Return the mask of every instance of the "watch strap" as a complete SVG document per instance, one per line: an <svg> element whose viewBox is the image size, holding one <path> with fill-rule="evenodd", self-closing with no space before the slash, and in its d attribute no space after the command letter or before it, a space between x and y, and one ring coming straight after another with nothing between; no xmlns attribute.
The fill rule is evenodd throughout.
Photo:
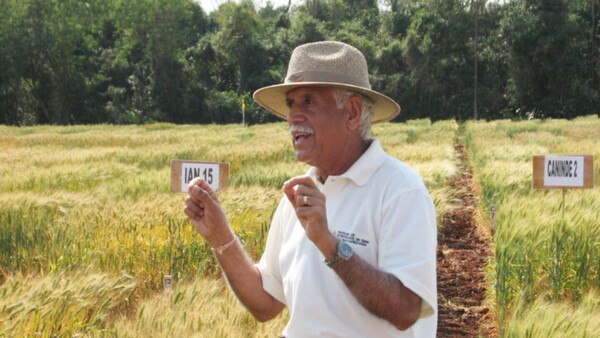
<svg viewBox="0 0 600 338"><path fill-rule="evenodd" d="M325 260L326 265L331 268L333 269L334 268L341 263L341 262L345 260L339 255L338 255L336 251L336 255L330 260Z"/></svg>

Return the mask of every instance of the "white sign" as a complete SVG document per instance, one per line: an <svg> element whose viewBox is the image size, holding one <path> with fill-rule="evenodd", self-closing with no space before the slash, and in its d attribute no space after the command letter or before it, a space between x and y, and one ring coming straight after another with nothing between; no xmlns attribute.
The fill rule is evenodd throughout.
<svg viewBox="0 0 600 338"><path fill-rule="evenodd" d="M228 185L228 180L229 164L217 162L191 161L187 160L171 160L171 174L170 191L177 192L187 193L189 184L194 178L199 177L206 181L211 188L215 191L224 190Z"/></svg>
<svg viewBox="0 0 600 338"><path fill-rule="evenodd" d="M219 164L203 163L187 163L183 162L181 168L181 192L187 192L188 186L191 181L196 177L200 177L215 191L219 190L220 175L219 168Z"/></svg>
<svg viewBox="0 0 600 338"><path fill-rule="evenodd" d="M554 186L569 187L584 187L584 156L567 156L547 155L544 159L544 185L550 187Z"/></svg>

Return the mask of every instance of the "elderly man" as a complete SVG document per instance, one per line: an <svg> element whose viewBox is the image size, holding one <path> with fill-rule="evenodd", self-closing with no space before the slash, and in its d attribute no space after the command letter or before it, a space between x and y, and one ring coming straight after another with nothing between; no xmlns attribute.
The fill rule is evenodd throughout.
<svg viewBox="0 0 600 338"><path fill-rule="evenodd" d="M229 226L215 194L206 183L198 179L191 183L184 211L197 231L209 242L233 291L257 320L266 322L288 307L290 319L282 334L290 337L435 337L437 323L436 266L436 224L433 204L421 178L404 164L386 154L377 140L371 138L371 124L390 120L399 113L400 107L391 99L371 89L366 61L362 53L354 47L340 42L326 41L301 45L292 52L285 83L259 89L253 94L256 102L274 114L287 120L297 160L311 165L306 175L289 179L283 186L284 195L274 215L263 255L256 265L249 259Z"/></svg>

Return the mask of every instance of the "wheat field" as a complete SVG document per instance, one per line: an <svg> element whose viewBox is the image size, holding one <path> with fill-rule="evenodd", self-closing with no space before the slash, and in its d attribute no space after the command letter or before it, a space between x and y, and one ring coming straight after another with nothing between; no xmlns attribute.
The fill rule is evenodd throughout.
<svg viewBox="0 0 600 338"><path fill-rule="evenodd" d="M281 195L281 184L290 177L304 173L308 167L295 161L285 122L257 126L152 124L137 126L58 126L0 127L0 336L14 337L99 336L122 337L156 336L165 337L277 337L288 318L286 313L263 325L254 321L227 289L210 249L200 236L195 235L182 212L185 194L169 192L171 159L197 160L230 163L229 186L218 195L232 227L253 259L260 257L272 213ZM502 337L600 337L600 191L600 121L595 115L574 120L490 121L470 121L460 126L454 121L421 120L376 125L373 132L388 153L408 163L422 175L434 200L438 219L457 204L445 182L457 173L454 142L463 142L467 148L479 199L479 221L490 227L489 207L496 206L493 250L488 271L490 296ZM560 190L534 190L531 186L531 156L549 154L592 154L594 158L594 189L565 191L564 198ZM163 288L165 274L173 277L172 289Z"/></svg>
<svg viewBox="0 0 600 338"><path fill-rule="evenodd" d="M570 120L553 120L470 122L466 125L465 139L480 190L480 209L486 220L492 205L496 206L494 244L495 255L492 259L490 271L501 337L600 337L600 224L600 121L596 115ZM593 154L594 189L565 189L543 189L532 189L532 156L548 154Z"/></svg>
<svg viewBox="0 0 600 338"><path fill-rule="evenodd" d="M200 236L194 234L183 213L184 194L169 192L171 159L196 160L229 163L229 187L218 194L230 223L253 259L260 256L271 216L280 197L282 183L290 177L304 173L308 167L295 161L286 123L253 126L229 125L207 125L203 126L158 124L135 126L68 126L0 127L0 312L0 336L20 337L43 336L119 336L272 337L280 333L287 319L286 312L267 324L256 323L229 293L209 248ZM375 126L374 133L387 151L411 165L423 175L435 201L439 217L449 205L449 194L444 183L455 171L453 145L457 124L453 121L430 122L426 119L406 123ZM174 281L172 289L164 291L163 282L164 275L171 275Z"/></svg>

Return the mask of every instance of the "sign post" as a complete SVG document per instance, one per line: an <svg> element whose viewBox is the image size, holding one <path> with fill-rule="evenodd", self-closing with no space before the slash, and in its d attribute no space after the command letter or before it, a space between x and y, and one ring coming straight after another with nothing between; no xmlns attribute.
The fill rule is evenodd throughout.
<svg viewBox="0 0 600 338"><path fill-rule="evenodd" d="M228 180L229 164L226 163L214 162L190 161L184 160L171 160L171 176L170 191L175 192L187 192L189 183L196 177L200 177L215 191L222 190L228 186Z"/></svg>

